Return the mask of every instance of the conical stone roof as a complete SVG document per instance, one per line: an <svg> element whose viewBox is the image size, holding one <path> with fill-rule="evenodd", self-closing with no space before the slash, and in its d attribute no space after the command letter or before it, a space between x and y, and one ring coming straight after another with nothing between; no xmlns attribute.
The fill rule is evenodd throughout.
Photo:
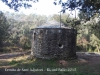
<svg viewBox="0 0 100 75"><path fill-rule="evenodd" d="M52 21L50 21L40 26L36 27L37 28L60 28L60 22L58 22L54 20ZM69 27L65 27L63 23L61 23L61 28L63 28L72 29Z"/></svg>

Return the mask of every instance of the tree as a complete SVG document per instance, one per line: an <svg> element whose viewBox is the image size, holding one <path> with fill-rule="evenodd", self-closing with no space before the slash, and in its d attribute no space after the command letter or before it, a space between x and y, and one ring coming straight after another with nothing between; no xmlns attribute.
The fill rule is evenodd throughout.
<svg viewBox="0 0 100 75"><path fill-rule="evenodd" d="M0 49L3 45L3 41L4 43L5 41L8 37L8 33L7 30L9 26L9 25L6 18L3 13L4 12L0 11Z"/></svg>
<svg viewBox="0 0 100 75"><path fill-rule="evenodd" d="M9 40L8 41L10 42L8 42L10 46L15 46L20 47L25 49L26 48L30 48L31 44L31 35L32 37L31 31L32 33L31 29L35 28L37 26L41 25L47 21L47 17L43 15L42 16L40 15L32 14L26 15L22 13L18 14L6 12L4 14L7 18L9 25L10 25L8 29L9 31L10 37L9 35Z"/></svg>
<svg viewBox="0 0 100 75"><path fill-rule="evenodd" d="M66 0L65 2L61 0L54 0L54 4L57 5L57 3L61 5L63 9L60 11L65 12L65 10L70 9L71 11L77 9L78 9L83 12L86 13L90 14L89 15L89 16L93 16L93 13L100 13L100 0ZM8 6L16 11L18 11L20 7L29 8L33 6L30 4L31 2L35 3L39 1L40 0L11 0L10 2L7 0L2 0L2 2L3 2Z"/></svg>
<svg viewBox="0 0 100 75"><path fill-rule="evenodd" d="M14 11L19 11L19 8L22 7L28 8L32 7L32 4L31 6L30 1L34 3L39 1L37 0L9 0L11 1L7 0L2 0L2 2L3 2L12 9L16 10Z"/></svg>
<svg viewBox="0 0 100 75"><path fill-rule="evenodd" d="M95 14L99 14L100 16L100 0L67 0L64 2L61 0L55 0L54 3L56 5L60 4L62 7L62 8L61 12L65 13L66 10L68 10L72 11L78 9L80 10L80 14L79 15L80 19L85 19L85 21L86 21L90 20L90 22L92 18L95 17ZM94 33L100 38L99 34L100 30L99 29L94 30L95 28L96 27L94 26L100 27L100 22L97 22L99 23L95 25L94 23L93 26L90 24L92 23L88 24L80 24L80 21L76 19L70 19L70 21L67 19L67 22L64 17L64 20L61 21L66 24L67 24L71 23L69 24L74 26L74 27L78 27L82 29L79 29L79 33L80 31L83 35L83 32L86 31L84 28L86 27L87 28L87 31L89 31L88 27L86 26L91 26L94 27L93 29L89 29L94 31L92 32ZM3 2L8 6L16 11L19 11L19 8L22 7L28 8L32 6L30 3L31 2L38 2L38 0L11 0L9 3L8 0L2 0L2 2ZM34 22L36 23L39 22L35 20ZM78 26L77 24L75 23L78 23L79 22ZM57 17L59 16L55 16L55 18ZM85 35L81 36L83 37ZM65 17L67 18L67 16ZM76 24L77 26L75 26Z"/></svg>
<svg viewBox="0 0 100 75"><path fill-rule="evenodd" d="M80 20L76 18L73 18L69 16L71 14L62 14L61 17L61 22L66 26L68 26L75 29L79 29L79 26L77 25L80 25ZM55 20L59 22L60 22L60 15L54 14L51 18L51 20Z"/></svg>
<svg viewBox="0 0 100 75"><path fill-rule="evenodd" d="M96 12L100 13L100 0L68 0L65 2L64 2L61 0L57 0L53 3L56 5L57 3L56 1L60 1L58 3L61 4L61 5L63 9L62 11L65 12L66 8L67 9L73 10L78 9L83 12L86 13L88 13L90 17L91 15L92 17L93 13L98 13Z"/></svg>

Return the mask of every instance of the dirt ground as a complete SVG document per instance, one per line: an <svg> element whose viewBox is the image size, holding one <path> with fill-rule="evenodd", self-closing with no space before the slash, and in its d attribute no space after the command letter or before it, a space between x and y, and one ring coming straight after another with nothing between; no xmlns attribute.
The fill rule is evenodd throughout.
<svg viewBox="0 0 100 75"><path fill-rule="evenodd" d="M2 65L0 65L0 75L38 75L34 73L34 74L31 72L8 72L6 71L5 73L5 69L8 68L9 68L9 66L7 62L6 61L6 60L16 57L26 55L30 55L30 52L27 52L23 53L10 53L4 54L0 54L0 63L2 63ZM95 53L81 52L77 52L78 59L79 63L83 63L88 62L89 64L88 65L92 66L98 64L100 64L100 54L99 53ZM62 64L64 61L61 61ZM65 63L66 63L66 62L65 61Z"/></svg>

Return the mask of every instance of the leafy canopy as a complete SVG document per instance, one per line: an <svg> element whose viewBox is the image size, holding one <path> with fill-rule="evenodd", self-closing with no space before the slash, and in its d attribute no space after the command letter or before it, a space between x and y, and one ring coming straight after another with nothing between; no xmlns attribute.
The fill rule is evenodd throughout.
<svg viewBox="0 0 100 75"><path fill-rule="evenodd" d="M3 2L12 9L16 10L14 11L19 11L20 6L21 7L28 8L32 7L31 3L29 2L31 2L35 3L39 1L37 0L9 0L11 1L7 0L2 0L2 2Z"/></svg>
<svg viewBox="0 0 100 75"><path fill-rule="evenodd" d="M62 12L63 11L64 13L66 9L69 9L74 10L76 8L80 10L81 11L90 13L91 11L92 13L99 12L100 14L100 0L65 0L67 1L59 0L54 0L54 3L55 5L60 4L63 8ZM8 6L13 9L17 11L19 10L19 7L23 7L27 8L32 7L31 3L33 2L34 3L38 2L40 0L11 0L9 3L9 0L2 0L2 2L3 2Z"/></svg>
<svg viewBox="0 0 100 75"><path fill-rule="evenodd" d="M4 41L8 38L8 34L7 29L8 31L9 24L3 12L1 10L0 13L0 49L2 46L3 41Z"/></svg>

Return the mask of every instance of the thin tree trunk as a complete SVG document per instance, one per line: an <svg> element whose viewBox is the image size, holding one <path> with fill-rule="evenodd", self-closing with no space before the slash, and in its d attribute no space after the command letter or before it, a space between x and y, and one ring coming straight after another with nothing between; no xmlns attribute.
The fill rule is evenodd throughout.
<svg viewBox="0 0 100 75"><path fill-rule="evenodd" d="M98 45L96 45L98 52L100 52L99 49Z"/></svg>

